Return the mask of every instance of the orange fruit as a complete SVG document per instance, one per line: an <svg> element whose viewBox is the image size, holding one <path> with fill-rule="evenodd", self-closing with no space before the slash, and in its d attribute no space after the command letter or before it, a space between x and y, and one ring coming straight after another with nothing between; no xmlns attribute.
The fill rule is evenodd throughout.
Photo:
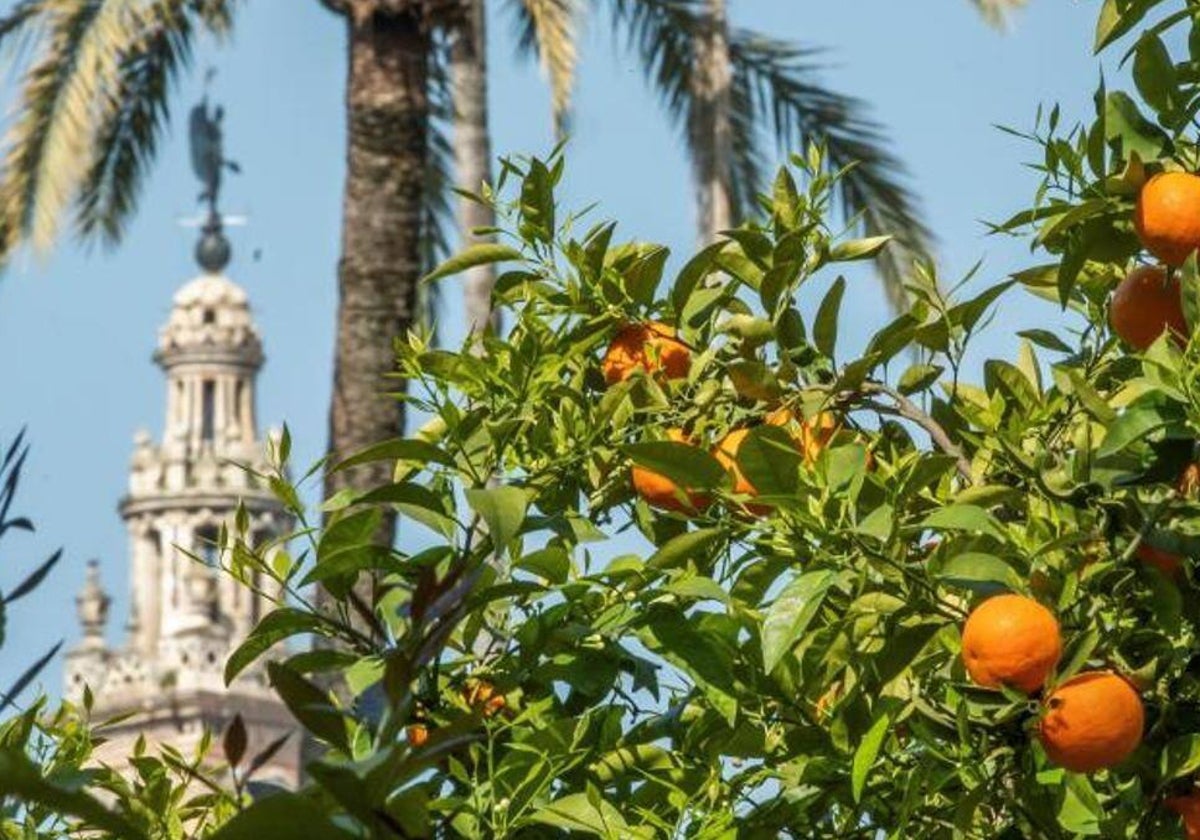
<svg viewBox="0 0 1200 840"><path fill-rule="evenodd" d="M422 724L412 724L406 727L406 733L409 744L414 748L421 748L427 741L429 736L428 731L426 726Z"/></svg>
<svg viewBox="0 0 1200 840"><path fill-rule="evenodd" d="M503 695L496 693L494 686L489 682L482 680L472 680L467 682L463 689L463 697L470 706L481 710L484 716L490 718L505 708L506 702Z"/></svg>
<svg viewBox="0 0 1200 840"><path fill-rule="evenodd" d="M674 328L658 322L631 323L622 327L607 349L601 364L602 373L607 384L612 385L628 378L637 370L652 374L662 373L668 379L685 378L689 372L691 355L688 347L677 339Z"/></svg>
<svg viewBox="0 0 1200 840"><path fill-rule="evenodd" d="M1140 190L1135 207L1134 225L1143 246L1157 257L1172 266L1180 266L1200 245L1200 177L1185 172L1166 172L1151 177Z"/></svg>
<svg viewBox="0 0 1200 840"><path fill-rule="evenodd" d="M1156 568L1165 576L1171 579L1177 580L1181 576L1183 560L1180 556L1155 547L1145 543L1140 543L1134 555L1141 561Z"/></svg>
<svg viewBox="0 0 1200 840"><path fill-rule="evenodd" d="M733 492L740 495L754 496L759 493L756 489L743 474L736 461L739 450L750 430L744 428L731 431L717 444L712 453L714 457L731 475L734 481ZM770 511L769 507L761 505L746 505L747 509L756 514L763 515Z"/></svg>
<svg viewBox="0 0 1200 840"><path fill-rule="evenodd" d="M1040 722L1038 735L1052 763L1077 772L1090 772L1115 766L1127 758L1141 742L1144 723L1144 708L1138 693L1128 680L1114 673L1098 671L1081 673L1056 688L1045 703L1046 710Z"/></svg>
<svg viewBox="0 0 1200 840"><path fill-rule="evenodd" d="M1183 823L1185 840L1200 840L1200 791L1193 791L1183 796L1166 798L1164 803L1168 809L1179 815Z"/></svg>
<svg viewBox="0 0 1200 840"><path fill-rule="evenodd" d="M1176 278L1168 278L1165 269L1155 266L1140 266L1132 271L1115 289L1110 306L1110 321L1113 331L1130 346L1138 350L1145 350L1168 328L1177 341L1186 341L1189 331L1183 312L1180 284Z"/></svg>
<svg viewBox="0 0 1200 840"><path fill-rule="evenodd" d="M836 416L830 412L822 412L812 418L806 420L787 408L781 408L769 413L765 419L766 424L782 427L794 427L794 435L806 462L812 464L840 429L841 425Z"/></svg>
<svg viewBox="0 0 1200 840"><path fill-rule="evenodd" d="M994 688L1004 685L1028 693L1038 690L1057 665L1062 651L1061 638L1057 621L1050 611L1032 598L1014 594L990 597L973 610L966 621L962 634L962 657L969 675L978 685Z"/></svg>
<svg viewBox="0 0 1200 840"><path fill-rule="evenodd" d="M702 493L682 490L675 482L663 475L647 468L635 465L631 469L631 479L635 492L651 506L659 509L685 513L694 513L706 509L710 500ZM681 429L670 429L667 433L668 440L679 443L691 443Z"/></svg>

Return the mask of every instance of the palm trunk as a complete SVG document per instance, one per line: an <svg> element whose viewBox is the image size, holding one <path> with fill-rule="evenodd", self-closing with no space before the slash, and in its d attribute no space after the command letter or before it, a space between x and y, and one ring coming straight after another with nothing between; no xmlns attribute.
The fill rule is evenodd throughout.
<svg viewBox="0 0 1200 840"><path fill-rule="evenodd" d="M696 44L693 84L696 105L689 116L694 177L697 192L699 240L702 246L712 242L719 232L733 227L731 182L732 132L730 116L730 97L731 73L727 37L727 24L725 0L707 0L708 25Z"/></svg>
<svg viewBox="0 0 1200 840"><path fill-rule="evenodd" d="M417 11L401 4L353 4L348 15L349 73L346 94L348 133L347 170L343 203L342 253L338 271L339 292L333 390L329 418L329 451L335 460L402 433L404 404L385 394L398 386L385 377L394 369L392 338L404 335L414 319L421 266L421 225L429 113L427 88L431 42ZM391 464L382 463L325 475L326 497L347 488L366 489L391 481ZM392 544L396 521L390 515L380 529L379 541Z"/></svg>
<svg viewBox="0 0 1200 840"><path fill-rule="evenodd" d="M469 191L478 192L483 183L491 183L491 146L488 126L486 32L484 0L463 0L463 15L451 45L450 64L454 111L454 154L459 186ZM464 300L467 326L472 333L481 332L489 325L497 332L500 328L499 313L491 307L491 295L495 280L494 266L490 264L471 268L464 274ZM471 230L495 226L495 214L491 207L460 197L458 205L458 225L464 245L479 241L493 241L493 235L473 236Z"/></svg>

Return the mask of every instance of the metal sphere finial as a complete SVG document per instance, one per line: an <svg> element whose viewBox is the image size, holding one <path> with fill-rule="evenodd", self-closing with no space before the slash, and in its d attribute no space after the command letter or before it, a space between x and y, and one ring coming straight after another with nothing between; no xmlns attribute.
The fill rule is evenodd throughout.
<svg viewBox="0 0 1200 840"><path fill-rule="evenodd" d="M195 253L196 260L204 271L214 274L221 273L231 260L231 246L219 223L215 225L206 225L203 230L196 246Z"/></svg>

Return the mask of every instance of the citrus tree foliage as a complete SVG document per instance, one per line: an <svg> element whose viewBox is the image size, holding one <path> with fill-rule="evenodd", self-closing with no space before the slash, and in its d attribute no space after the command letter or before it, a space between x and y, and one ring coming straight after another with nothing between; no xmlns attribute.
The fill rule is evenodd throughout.
<svg viewBox="0 0 1200 840"><path fill-rule="evenodd" d="M0 839L24 840L67 836L81 823L115 837L151 836L177 838L199 836L230 817L240 785L222 780L229 792L207 775L208 736L202 737L197 753L187 758L169 747L151 756L140 742L130 761L136 772L124 775L107 768L94 767L94 751L104 742L106 721L91 720L91 693L85 689L82 708L67 704L51 709L43 696L21 708L22 698L62 647L60 642L26 666L0 696L0 713L8 713L0 728ZM14 563L9 543L13 534L34 531L33 522L13 509L29 450L24 430L4 448L0 462L0 562ZM43 584L62 556L61 549L34 567L9 590L0 591L0 648L4 643L6 623L26 619L11 606ZM120 806L113 812L84 789L90 788Z"/></svg>
<svg viewBox="0 0 1200 840"><path fill-rule="evenodd" d="M1109 0L1100 11L1099 49L1145 26L1130 48L1136 92L1099 91L1095 121L1066 131L1054 109L1034 133L1046 178L1032 207L996 229L1030 237L1044 264L994 284L947 292L926 267L907 282L913 307L856 348L838 335L856 311L839 265L878 254L888 239L843 240L825 224L835 184L815 147L781 171L756 223L743 226L668 272L666 248L620 239L615 226L568 214L554 199L563 159L507 161L494 196L506 235L450 259L428 282L485 262L505 263L494 292L512 330L445 351L409 335L395 345L408 400L432 419L415 435L382 444L334 468L382 460L395 465L391 484L327 500L331 524L297 533L292 553L251 548L240 525L223 536L228 571L245 580L251 568L283 582L289 594L228 661L227 678L265 656L274 688L318 746L303 790L255 795L246 783L255 762L233 751L234 806L214 837L666 837L1179 838L1183 833L1166 801L1191 792L1200 762L1200 689L1194 657L1198 625L1192 559L1200 554L1195 441L1200 432L1196 345L1164 335L1141 353L1123 345L1108 328L1109 293L1143 255L1132 225L1134 199L1148 172L1200 164L1187 132L1198 106L1200 40L1173 38L1195 24L1184 4ZM1120 765L1084 774L1054 766L1036 734L1050 692L1077 673L1114 671L1138 689L1146 714L1142 744ZM961 627L980 600L1003 591L1032 597L1055 613L1066 649L1045 686L1030 695L973 684L961 661ZM1048 296L1078 315L1079 331L1026 330L1015 359L986 361L980 382L967 382L966 355L993 307ZM629 323L653 323L648 335L676 335L691 355L686 377L633 369L623 378L601 369L602 354ZM672 510L649 506L630 481L635 467L681 489ZM307 514L286 475L286 434L268 480L303 523ZM371 544L383 508L402 517L407 551ZM1188 323L1200 317L1194 256L1179 271ZM105 830L104 818L132 811L118 798L99 815L76 806L73 817ZM34 803L80 784L49 774L45 787L21 792ZM334 594L334 609L319 613L304 597L314 583ZM363 573L379 578L373 603L362 602L351 584ZM808 283L825 290L810 315L797 304ZM297 636L318 644L290 655L280 644ZM734 454L719 447L731 431L746 432ZM1196 52L1172 57L1162 38Z"/></svg>

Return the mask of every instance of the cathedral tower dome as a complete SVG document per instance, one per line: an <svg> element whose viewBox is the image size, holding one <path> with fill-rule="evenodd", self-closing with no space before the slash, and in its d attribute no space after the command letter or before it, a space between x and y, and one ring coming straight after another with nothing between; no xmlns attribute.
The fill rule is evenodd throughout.
<svg viewBox="0 0 1200 840"><path fill-rule="evenodd" d="M160 331L156 360L166 369L182 364L210 362L225 363L257 371L263 360L260 336L252 318L246 292L224 274L205 273L187 283L175 294L169 319Z"/></svg>

